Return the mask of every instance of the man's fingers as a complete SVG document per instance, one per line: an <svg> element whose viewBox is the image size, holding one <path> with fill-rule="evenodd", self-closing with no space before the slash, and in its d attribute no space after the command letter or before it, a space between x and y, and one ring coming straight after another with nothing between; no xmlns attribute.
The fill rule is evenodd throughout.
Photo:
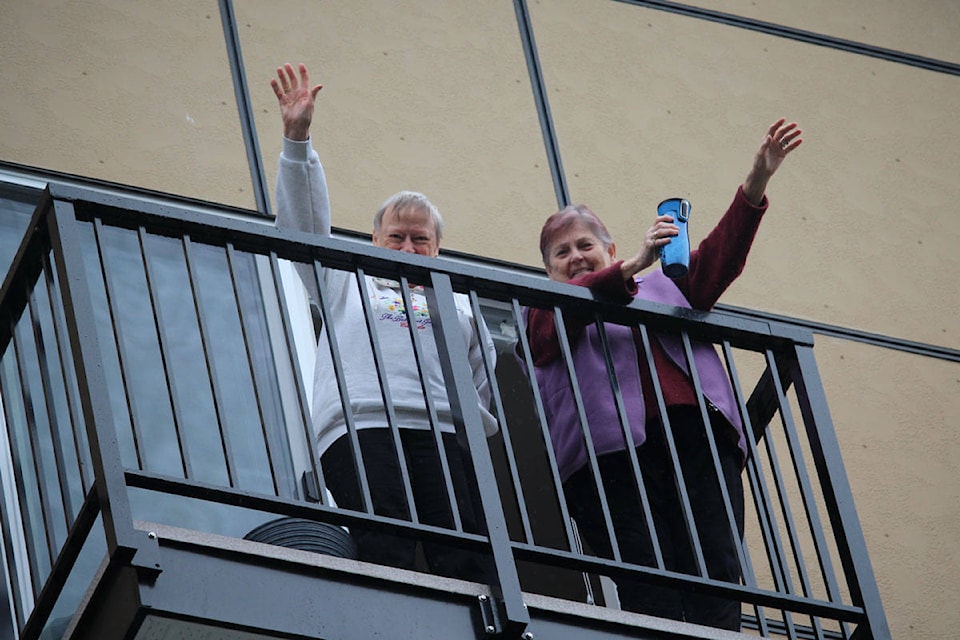
<svg viewBox="0 0 960 640"><path fill-rule="evenodd" d="M280 82L276 79L271 79L270 84L279 100L284 98L284 92L280 86Z"/></svg>
<svg viewBox="0 0 960 640"><path fill-rule="evenodd" d="M307 69L305 63L299 63L299 72L301 85L304 87L309 87L309 77Z"/></svg>
<svg viewBox="0 0 960 640"><path fill-rule="evenodd" d="M315 98L318 92L322 89L322 85L316 85L310 88L308 72L305 63L299 63L298 67L299 77L292 64L287 63L277 68L277 78L271 80L270 84L278 98L282 100L289 96L293 98L290 94L297 92L301 87L305 90L309 90L312 98Z"/></svg>
<svg viewBox="0 0 960 640"><path fill-rule="evenodd" d="M283 91L286 92L290 89L289 83L284 67L278 67L277 71L277 75L279 80L279 84Z"/></svg>
<svg viewBox="0 0 960 640"><path fill-rule="evenodd" d="M291 89L297 89L297 76L291 63L285 63L284 68L287 83Z"/></svg>

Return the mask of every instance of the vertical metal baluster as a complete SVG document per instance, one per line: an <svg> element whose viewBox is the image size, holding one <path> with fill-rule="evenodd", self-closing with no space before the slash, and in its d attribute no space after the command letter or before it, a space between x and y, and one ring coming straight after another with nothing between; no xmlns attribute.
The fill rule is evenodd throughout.
<svg viewBox="0 0 960 640"><path fill-rule="evenodd" d="M181 241L189 282L200 334L200 340L214 404L214 408L223 455L228 478L228 486L235 488L238 484L237 474L229 433L224 424L223 417L225 402L221 391L222 385L213 362L211 349L209 344L211 331L202 299L202 295L192 241L188 235L184 235Z"/></svg>
<svg viewBox="0 0 960 640"><path fill-rule="evenodd" d="M485 523L496 575L495 584L489 585L502 603L505 622L504 637L518 637L531 619L524 603L512 547L510 542L490 454L487 447L470 364L460 328L452 284L448 275L432 272L431 286L426 290L429 308L436 311L433 328L452 413L458 436L467 443L468 459L477 480L482 514Z"/></svg>
<svg viewBox="0 0 960 640"><path fill-rule="evenodd" d="M606 493L600 473L595 449L582 398L578 379L573 361L572 351L569 342L561 308L557 305L553 310L556 332L572 391L581 429L582 440L586 451L588 464L597 490L601 509L609 540L614 561L618 563L622 562L619 545L613 525Z"/></svg>
<svg viewBox="0 0 960 640"><path fill-rule="evenodd" d="M598 314L596 323L604 354L604 358L609 376L626 445L625 450L628 456L634 476L635 489L640 501L658 569L664 570L665 566L658 534L655 526L647 492L640 469L636 449L629 423L614 365L607 333L603 325L602 319ZM649 369L652 377L655 373L655 369Z"/></svg>
<svg viewBox="0 0 960 640"><path fill-rule="evenodd" d="M785 586L786 582L783 569L784 553L777 529L776 516L772 509L771 497L763 472L757 449L756 438L750 416L745 403L741 382L735 366L732 350L729 341L723 341L722 346L725 361L737 404L743 423L744 435L748 449L746 467L764 546L770 564L775 590L786 593ZM770 632L766 616L762 607L753 605L761 635L767 637ZM753 587L757 586L754 574L751 570L748 585Z"/></svg>
<svg viewBox="0 0 960 640"><path fill-rule="evenodd" d="M93 223L95 242L98 254L98 261L105 286L105 292L114 340L119 362L119 367L128 413L130 419L134 446L137 459L137 465L140 470L149 470L142 454L142 446L144 441L140 418L136 406L133 395L133 390L127 372L127 366L130 361L125 350L121 327L114 310L117 298L115 289L106 258L106 248L102 240L103 226L101 219L96 218Z"/></svg>
<svg viewBox="0 0 960 640"><path fill-rule="evenodd" d="M508 426L507 418L502 402L502 398L496 374L495 363L491 363L487 352L483 346L483 335L480 328L486 326L482 322L482 313L477 292L472 289L469 293L473 318L474 328L480 338L482 359L486 375L491 388L491 394L494 405L494 412L500 426L500 432L504 442L504 449L511 480L516 499L524 535L524 542L533 543L533 535L525 500L519 476L519 472Z"/></svg>
<svg viewBox="0 0 960 640"><path fill-rule="evenodd" d="M744 556L743 543L737 528L729 493L719 459L719 454L712 424L707 409L707 401L704 395L692 349L691 340L687 331L682 331L681 336L685 355L694 389L695 394L710 452L716 479L718 483L727 519L729 533L736 550L741 574L745 573L746 562Z"/></svg>
<svg viewBox="0 0 960 640"><path fill-rule="evenodd" d="M76 513L71 497L60 434L59 421L54 400L54 392L50 370L36 296L32 290L28 295L28 307L40 377L41 391L46 411L51 447L53 451L55 471L60 497L60 505L62 509L65 532L69 531ZM41 426L37 423L37 430Z"/></svg>
<svg viewBox="0 0 960 640"><path fill-rule="evenodd" d="M393 407L393 403L385 370L385 365L377 336L376 323L371 306L366 277L363 269L357 268L356 273L356 278L359 289L375 365L380 383L381 394L387 416L388 426L391 431L393 439L409 514L413 523L419 523L419 519L413 498L413 493L409 473L399 432L399 427Z"/></svg>
<svg viewBox="0 0 960 640"><path fill-rule="evenodd" d="M546 420L546 416L536 377L534 362L526 329L525 313L521 308L517 299L513 298L511 302L513 313L518 329L518 343L521 347L522 359L529 380L534 406L552 477L552 486L557 490L558 507L560 511L567 543L567 549L575 553L579 548L578 537L571 526L571 517L568 509L549 430Z"/></svg>
<svg viewBox="0 0 960 640"><path fill-rule="evenodd" d="M71 428L72 437L82 495L86 496L92 486L92 479L87 476L93 471L89 455L89 446L83 428L83 422L77 400L73 393L78 393L75 376L71 375L73 366L69 346L65 320L62 307L55 302L59 297L59 287L47 252L43 252L42 259L48 299L57 348L60 368Z"/></svg>
<svg viewBox="0 0 960 640"><path fill-rule="evenodd" d="M38 551L43 548L43 542L34 535L30 517L23 511L30 503L22 464L27 461L20 458L20 464L16 464L20 443L16 432L15 421L10 404L15 395L20 395L19 400L24 410L24 421L27 422L27 410L22 380L18 380L19 394L15 393L4 366L0 366L0 386L3 390L5 415L8 441L14 456L13 472L18 502L20 508L22 529L24 535L29 575L34 597L41 590L43 577L41 573ZM17 362L21 359L17 352L15 323L11 322L11 341L8 346L8 352L13 354L13 367L18 368ZM29 446L29 442L23 443Z"/></svg>
<svg viewBox="0 0 960 640"><path fill-rule="evenodd" d="M54 529L53 516L49 502L48 488L46 484L46 470L42 458L41 447L38 430L39 426L34 405L35 399L28 383L27 371L29 366L24 353L23 339L15 328L12 331L12 340L16 354L17 374L20 384L24 404L30 456L36 476L38 497L44 528L49 565L52 566L59 552L54 536ZM32 320L25 315L29 312L25 311L24 322L32 325ZM41 584L45 580L47 576L41 576Z"/></svg>
<svg viewBox="0 0 960 640"><path fill-rule="evenodd" d="M176 379L170 369L169 339L167 335L166 328L158 295L155 289L156 275L149 259L147 245L147 232L141 225L138 229L138 239L140 252L146 279L147 291L151 306L154 322L154 327L158 340L162 367L167 387L167 395L171 406L174 431L176 436L182 471L185 477L190 480L193 476L189 453L183 432L183 415L176 387Z"/></svg>
<svg viewBox="0 0 960 640"><path fill-rule="evenodd" d="M236 253L233 244L228 242L225 246L229 274L237 310L251 382L264 444L267 455L269 469L274 495L281 495L277 475L278 464L276 458L277 453L271 445L267 426L265 418L251 349L250 340L247 330L247 323L240 298L240 294L235 271Z"/></svg>
<svg viewBox="0 0 960 640"><path fill-rule="evenodd" d="M347 429L347 435L360 489L362 507L365 512L373 514L372 499L357 435L357 430L353 416L348 387L344 373L339 341L336 334L336 329L328 314L328 297L323 266L318 262L313 262L313 275L317 287L318 303L321 316L322 329L326 334L326 342L331 355L331 361L339 392L344 417ZM318 468L318 480L321 493L326 493L321 464Z"/></svg>
<svg viewBox="0 0 960 640"><path fill-rule="evenodd" d="M797 557L797 547L799 543L795 534L796 530L792 509L789 503L788 492L772 435L768 433L763 439L765 449L770 465L770 471L774 481L781 512L791 547L790 552L794 557L793 562L794 566L801 561ZM784 585L784 593L795 594L796 590L789 565L784 563L783 567ZM784 611L784 621L788 637L793 638L798 637L792 614L788 611ZM765 357L767 361L767 370L771 371L769 364L773 357L769 350L765 350ZM775 372L770 377L777 376Z"/></svg>
<svg viewBox="0 0 960 640"><path fill-rule="evenodd" d="M287 353L294 378L298 403L303 427L303 434L307 449L310 463L310 470L319 483L319 496L321 504L326 504L325 488L317 457L315 442L311 434L311 422L305 387L297 357L296 347L290 320L290 314L283 288L279 267L279 261L276 253L271 251L269 255L270 264L274 287L277 294Z"/></svg>
<svg viewBox="0 0 960 640"><path fill-rule="evenodd" d="M657 400L666 443L673 468L677 492L680 498L681 506L699 573L702 578L707 576L706 565L693 516L692 510L684 476L680 466L679 457L663 394L652 353L650 337L645 325L638 326L644 350L647 356L647 363L651 373L651 378Z"/></svg>
<svg viewBox="0 0 960 640"><path fill-rule="evenodd" d="M445 448L439 426L435 404L435 400L431 397L424 379L422 360L422 345L420 339L415 312L409 290L409 283L406 277L402 277L400 281L400 290L405 312L415 362L417 367L420 384L428 414L428 418L434 438L437 454L445 484L450 514L454 524L454 529L458 531L463 530L459 509L453 488L451 474Z"/></svg>

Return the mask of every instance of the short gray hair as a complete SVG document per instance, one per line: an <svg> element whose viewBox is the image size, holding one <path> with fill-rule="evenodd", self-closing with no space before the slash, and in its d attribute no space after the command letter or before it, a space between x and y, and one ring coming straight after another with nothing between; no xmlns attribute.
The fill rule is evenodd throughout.
<svg viewBox="0 0 960 640"><path fill-rule="evenodd" d="M387 210L392 208L397 211L402 211L412 209L428 212L433 220L438 241L442 238L443 226L443 219L437 207L423 193L405 190L392 195L380 206L373 219L374 230L379 233L383 216Z"/></svg>

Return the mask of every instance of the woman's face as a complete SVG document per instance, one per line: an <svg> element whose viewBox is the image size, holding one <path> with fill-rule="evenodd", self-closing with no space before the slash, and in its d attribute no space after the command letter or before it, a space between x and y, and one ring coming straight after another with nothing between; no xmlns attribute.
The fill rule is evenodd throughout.
<svg viewBox="0 0 960 640"><path fill-rule="evenodd" d="M616 257L615 244L604 247L602 241L582 222L577 222L558 233L551 243L547 252L548 260L546 271L552 281L566 282L584 273L597 271L609 266Z"/></svg>

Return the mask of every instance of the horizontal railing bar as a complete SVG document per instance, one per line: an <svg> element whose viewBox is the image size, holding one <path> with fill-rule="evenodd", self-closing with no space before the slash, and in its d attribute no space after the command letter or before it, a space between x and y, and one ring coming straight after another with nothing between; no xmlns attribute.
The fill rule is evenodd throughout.
<svg viewBox="0 0 960 640"><path fill-rule="evenodd" d="M697 339L711 341L729 340L737 347L760 349L772 346L770 342L813 344L812 333L800 327L722 313L683 309L665 304L636 299L628 305L609 303L597 299L589 289L552 281L526 273L511 273L490 267L396 252L365 243L276 228L268 224L239 220L177 209L160 205L142 207L139 215L131 216L130 211L88 201L76 202L77 217L84 220L101 219L103 224L132 229L142 226L151 232L172 237L190 236L192 241L223 246L229 243L239 250L264 255L274 252L282 259L310 263L321 254L324 267L352 271L360 266L371 275L395 278L401 275L415 282L428 282L433 272L449 275L455 290L475 289L481 296L506 301L516 298L525 306L580 308L586 302L601 311L607 321L624 324L644 323L654 330L691 330Z"/></svg>
<svg viewBox="0 0 960 640"><path fill-rule="evenodd" d="M848 637L839 631L822 629L816 630L811 625L803 625L794 623L790 628L791 637L800 640L816 640L820 639L827 640L841 640ZM768 628L769 637L782 636L788 636L788 626L781 620L765 616L764 621ZM750 614L743 614L743 629L759 629L761 623L757 616Z"/></svg>
<svg viewBox="0 0 960 640"><path fill-rule="evenodd" d="M716 310L733 314L738 316L798 327L815 334L837 339L862 343L883 348L955 362L960 362L960 349L929 343L924 343L886 335L805 319L792 317L720 303L716 306Z"/></svg>
<svg viewBox="0 0 960 640"><path fill-rule="evenodd" d="M484 551L488 542L487 537L426 525L416 525L387 518L253 493L153 474L128 470L125 474L128 486L273 513L278 515L314 519L319 513L324 516L322 521L342 526L361 524L388 527L398 535L448 541L452 538L464 547ZM756 590L739 585L671 572L662 572L650 567L615 562L610 560L527 544L513 542L511 546L518 560L537 562L549 561L551 565L563 568L614 575L628 572L635 577L641 576L652 584L677 588L694 586L701 591L717 595L734 596L744 602L854 623L862 621L865 611L859 607L826 602L803 597Z"/></svg>
<svg viewBox="0 0 960 640"><path fill-rule="evenodd" d="M660 570L650 567L614 561L594 556L585 556L570 552L522 543L513 542L511 546L518 560L541 562L549 561L550 565L568 569L613 575L628 575L633 578L639 578L652 585L681 589L692 586L698 591L718 596L734 597L746 603L773 607L794 613L811 615L849 622L861 622L866 612L861 607L834 603L805 597L754 589L740 585L686 574Z"/></svg>
<svg viewBox="0 0 960 640"><path fill-rule="evenodd" d="M82 200L142 210L148 202L159 210L163 208L170 211L200 211L219 218L261 222L269 224L272 220L252 210L120 185L0 161L0 178L6 173L18 177L23 176L32 181L43 181L59 198ZM896 337L870 333L835 325L719 303L713 312L726 312L770 323L792 325L813 333L951 361L960 362L960 350L939 345L911 341ZM442 249L441 255L453 261L474 264L476 260L490 268L495 268L505 274L520 273L546 280L541 269L489 258L481 258L450 249ZM24 202L34 202L41 187L22 187L15 183L7 183L6 188L22 198ZM334 228L334 236L365 241L368 235L351 230Z"/></svg>
<svg viewBox="0 0 960 640"><path fill-rule="evenodd" d="M362 525L374 528L389 528L391 532L401 536L451 543L477 551L486 551L490 540L485 536L424 524L414 524L404 521L362 512L344 510L319 504L281 498L195 481L188 481L159 474L126 469L125 474L127 487L143 489L258 511L263 511L282 516L316 519L317 514L324 515L321 521L341 526Z"/></svg>

